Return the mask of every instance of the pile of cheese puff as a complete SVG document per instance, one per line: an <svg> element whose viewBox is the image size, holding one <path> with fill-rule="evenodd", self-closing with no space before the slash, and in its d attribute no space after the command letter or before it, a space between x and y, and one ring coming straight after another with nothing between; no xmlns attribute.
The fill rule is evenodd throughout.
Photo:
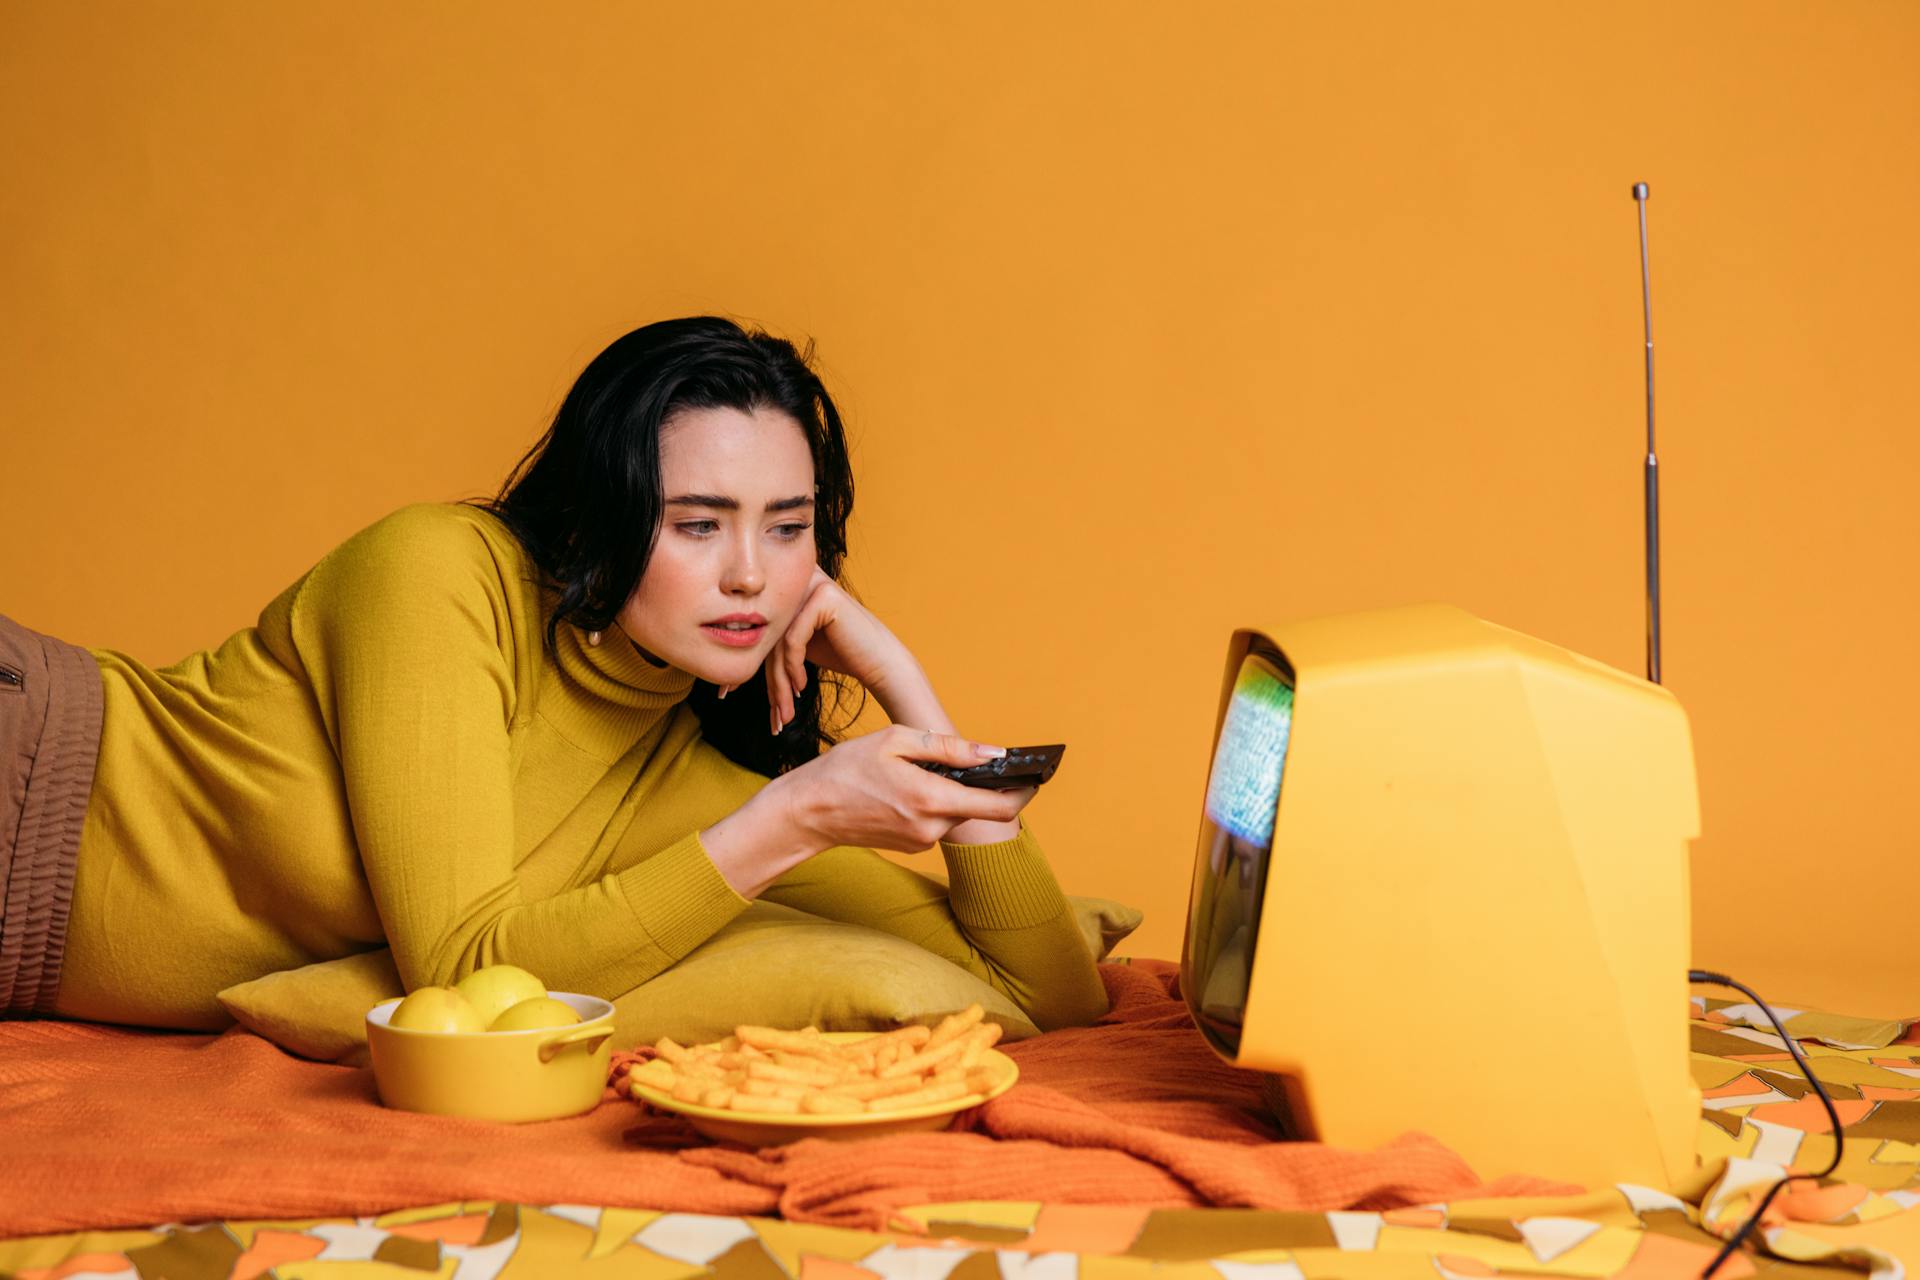
<svg viewBox="0 0 1920 1280"><path fill-rule="evenodd" d="M389 1026L403 1030L446 1033L504 1032L566 1026L580 1023L580 1016L572 1006L551 997L542 981L524 969L503 963L478 969L451 987L429 986L416 989L401 1001L389 1018Z"/></svg>

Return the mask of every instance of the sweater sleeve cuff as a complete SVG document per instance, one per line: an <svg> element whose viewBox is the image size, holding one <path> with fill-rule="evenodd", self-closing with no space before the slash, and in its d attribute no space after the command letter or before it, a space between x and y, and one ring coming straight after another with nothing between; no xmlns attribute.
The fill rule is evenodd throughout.
<svg viewBox="0 0 1920 1280"><path fill-rule="evenodd" d="M1013 839L985 844L940 843L950 875L949 897L955 915L968 927L986 929L1020 929L1051 922L1069 906L1023 815L1019 815L1019 832Z"/></svg>
<svg viewBox="0 0 1920 1280"><path fill-rule="evenodd" d="M634 916L649 938L672 959L678 961L729 922L748 905L719 872L695 832L621 873L618 880Z"/></svg>

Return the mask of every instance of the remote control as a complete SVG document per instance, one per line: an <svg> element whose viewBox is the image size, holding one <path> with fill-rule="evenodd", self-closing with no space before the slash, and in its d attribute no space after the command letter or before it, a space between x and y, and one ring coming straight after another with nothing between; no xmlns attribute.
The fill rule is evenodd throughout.
<svg viewBox="0 0 1920 1280"><path fill-rule="evenodd" d="M1054 775L1065 749L1063 744L1010 748L1007 755L967 767L955 767L932 761L914 761L921 767L968 786L991 789L1016 789L1043 784Z"/></svg>

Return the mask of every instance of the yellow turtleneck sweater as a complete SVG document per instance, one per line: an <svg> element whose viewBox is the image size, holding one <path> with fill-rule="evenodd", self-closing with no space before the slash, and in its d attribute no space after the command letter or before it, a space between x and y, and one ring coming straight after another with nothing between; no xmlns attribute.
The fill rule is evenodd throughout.
<svg viewBox="0 0 1920 1280"><path fill-rule="evenodd" d="M81 842L57 1012L72 1018L207 1030L231 1023L214 994L232 983L388 945L406 987L450 983L486 963L516 963L556 988L613 998L670 967L747 905L714 868L697 833L744 803L767 779L732 763L704 741L685 701L693 675L651 664L616 630L597 648L563 624L554 654L542 642L552 598L512 533L491 514L458 504L405 507L344 542L222 646L154 671L115 651L96 650L106 692L101 749ZM861 848L831 848L786 874L761 896L817 915L893 931L1000 987L1043 1028L1083 1023L1105 1011L1105 995L1068 905L1024 820L1018 838L992 845L943 844L949 887Z"/></svg>

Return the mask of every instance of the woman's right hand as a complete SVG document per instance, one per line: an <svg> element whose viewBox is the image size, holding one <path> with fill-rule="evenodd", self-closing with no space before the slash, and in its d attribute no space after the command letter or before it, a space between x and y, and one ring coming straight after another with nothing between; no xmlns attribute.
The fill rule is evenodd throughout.
<svg viewBox="0 0 1920 1280"><path fill-rule="evenodd" d="M973 819L1010 822L1035 795L1036 787L1005 791L969 787L919 767L913 761L926 760L957 767L975 766L1005 751L986 749L967 739L896 725L836 744L821 755L775 780L784 792L791 821L801 831L811 852L846 844L911 853L927 849L959 823Z"/></svg>

